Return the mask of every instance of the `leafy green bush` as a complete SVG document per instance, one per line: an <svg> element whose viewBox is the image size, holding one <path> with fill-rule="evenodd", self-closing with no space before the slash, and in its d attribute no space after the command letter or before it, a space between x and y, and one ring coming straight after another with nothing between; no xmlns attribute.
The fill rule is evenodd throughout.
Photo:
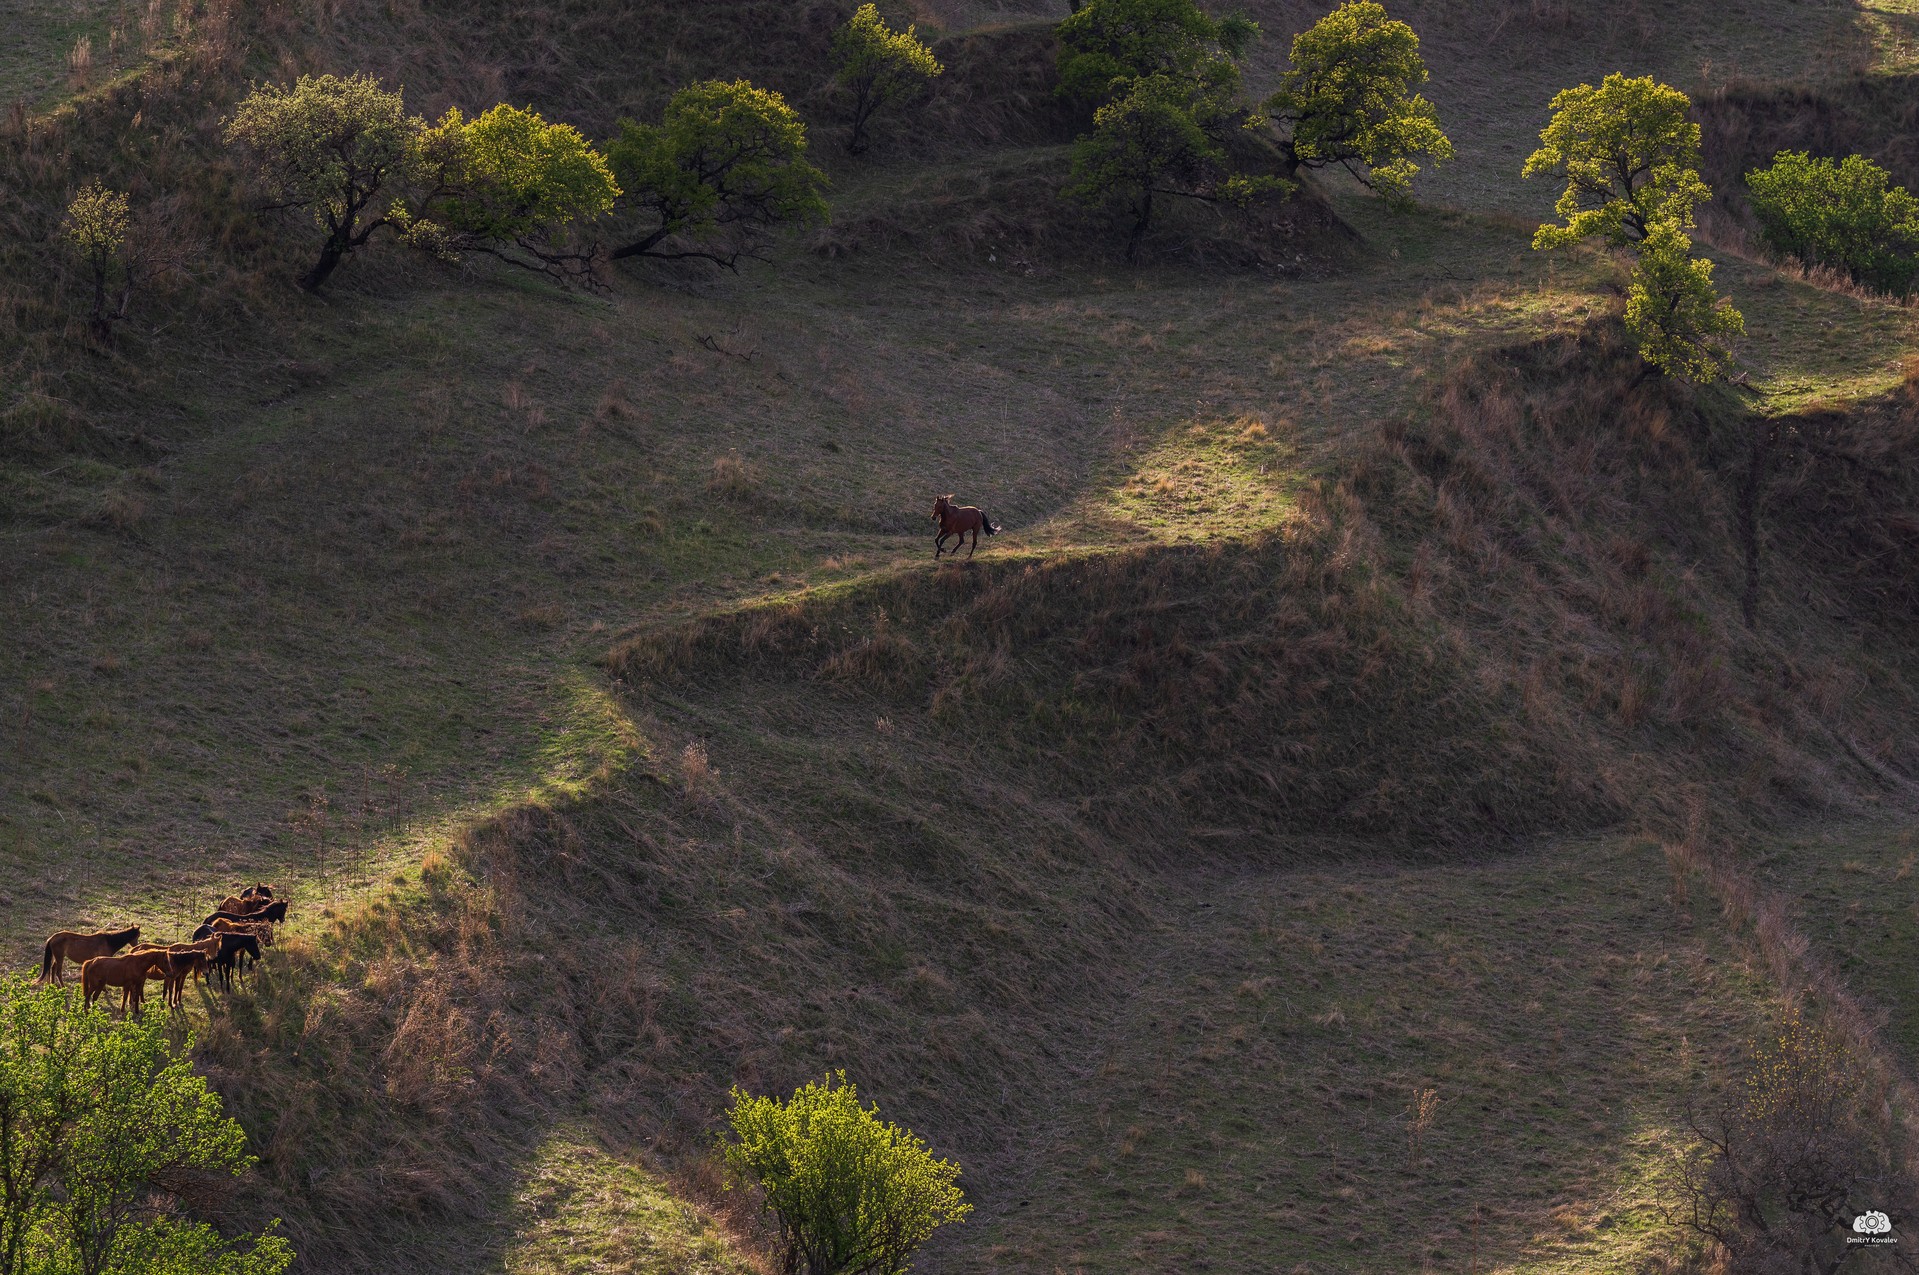
<svg viewBox="0 0 1919 1275"><path fill-rule="evenodd" d="M1455 148L1440 128L1436 108L1416 90L1429 78L1414 30L1405 23L1389 19L1383 6L1370 0L1355 0L1327 15L1294 40L1290 68L1282 77L1280 89L1263 104L1264 114L1284 130L1280 145L1291 175L1300 169L1337 165L1393 203L1405 202L1418 167L1412 157L1425 154L1437 163L1452 159Z"/></svg>
<svg viewBox="0 0 1919 1275"><path fill-rule="evenodd" d="M104 1009L82 1008L63 988L35 986L22 977L0 978L0 1275L278 1275L293 1261L292 1247L270 1227L266 1233L234 1241L185 1215L174 1192L195 1175L239 1174L255 1162L245 1151L245 1136L181 1051L173 1051L159 1021L113 1021Z"/></svg>
<svg viewBox="0 0 1919 1275"><path fill-rule="evenodd" d="M960 1166L932 1156L921 1140L907 1130L880 1120L877 1107L861 1108L855 1088L840 1071L798 1089L789 1101L752 1096L736 1088L728 1115L733 1137L722 1145L726 1163L739 1176L764 1190L766 1207L777 1217L783 1247L782 1270L798 1275L897 1275L906 1270L913 1252L939 1225L961 1221L972 1211L955 1182Z"/></svg>
<svg viewBox="0 0 1919 1275"><path fill-rule="evenodd" d="M1745 333L1743 316L1713 290L1713 264L1707 259L1690 257L1691 241L1674 218L1656 220L1638 247L1638 259L1629 287L1624 322L1644 360L1667 375L1704 384L1722 377L1732 365L1728 338Z"/></svg>
<svg viewBox="0 0 1919 1275"><path fill-rule="evenodd" d="M875 112L918 96L944 70L931 50L917 38L915 26L899 32L888 28L872 2L860 6L847 24L836 33L833 49L837 82L852 95L851 131L846 149L856 155L869 147L868 125Z"/></svg>
<svg viewBox="0 0 1919 1275"><path fill-rule="evenodd" d="M1781 151L1769 167L1749 173L1746 180L1754 210L1767 242L1781 254L1846 271L1856 282L1891 293L1908 293L1919 275L1919 200L1904 188L1891 185L1887 171L1863 156L1853 155L1839 161L1802 152Z"/></svg>
<svg viewBox="0 0 1919 1275"><path fill-rule="evenodd" d="M753 247L737 241L737 232L825 220L827 177L806 160L807 139L804 122L779 94L744 81L695 83L674 95L659 126L623 119L607 153L624 191L623 205L636 211L643 220L628 242L613 251L612 257L705 258L732 269ZM735 232L735 242L720 246L668 246L671 239L699 238L717 231Z"/></svg>

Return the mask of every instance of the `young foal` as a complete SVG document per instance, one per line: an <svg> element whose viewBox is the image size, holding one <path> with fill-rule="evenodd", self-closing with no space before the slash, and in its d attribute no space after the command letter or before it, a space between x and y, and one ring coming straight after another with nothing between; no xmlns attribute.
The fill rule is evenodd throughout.
<svg viewBox="0 0 1919 1275"><path fill-rule="evenodd" d="M979 537L982 531L990 537L1000 530L976 507L954 505L951 493L936 498L931 517L940 526L936 540L936 560L944 553L943 542L949 535L957 537L954 550L956 555L960 544L964 543L968 532L973 535L968 557L977 549Z"/></svg>

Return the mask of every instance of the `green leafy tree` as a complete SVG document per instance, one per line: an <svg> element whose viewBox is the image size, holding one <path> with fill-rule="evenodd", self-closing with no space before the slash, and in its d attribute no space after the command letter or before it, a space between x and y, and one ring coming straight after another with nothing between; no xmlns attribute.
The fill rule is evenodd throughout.
<svg viewBox="0 0 1919 1275"><path fill-rule="evenodd" d="M1712 195L1698 173L1701 130L1688 116L1690 101L1683 92L1647 77L1628 78L1614 72L1596 88L1587 83L1558 93L1551 102L1552 118L1540 136L1542 145L1525 161L1523 176L1564 173L1567 184L1555 207L1564 225L1542 224L1533 239L1536 249L1563 246L1594 235L1616 245L1644 240L1656 220L1669 220L1685 231L1692 227L1695 207Z"/></svg>
<svg viewBox="0 0 1919 1275"><path fill-rule="evenodd" d="M1730 338L1744 333L1743 317L1726 298L1718 296L1713 286L1713 264L1709 259L1691 257L1692 242L1675 218L1654 220L1638 249L1638 259L1628 291L1625 324L1645 361L1668 375L1703 384L1721 378L1731 367Z"/></svg>
<svg viewBox="0 0 1919 1275"><path fill-rule="evenodd" d="M933 1157L918 1136L880 1119L877 1107L861 1108L856 1090L841 1071L799 1088L789 1101L752 1096L736 1088L728 1115L732 1137L722 1144L727 1165L744 1180L758 1184L781 1229L783 1270L793 1275L899 1275L907 1269L912 1253L940 1225L963 1220L971 1211L956 1183L959 1165Z"/></svg>
<svg viewBox="0 0 1919 1275"><path fill-rule="evenodd" d="M422 137L422 150L436 186L406 227L408 241L450 257L464 250L488 253L516 265L541 270L563 278L590 276L594 249L579 236L578 227L610 212L621 190L608 163L573 126L548 122L535 112L501 104L470 120L454 108Z"/></svg>
<svg viewBox="0 0 1919 1275"><path fill-rule="evenodd" d="M1782 150L1769 167L1749 173L1746 179L1754 211L1767 241L1777 251L1810 264L1821 264L1846 271L1857 282L1892 293L1908 293L1919 275L1919 200L1903 187L1892 186L1887 171L1862 155L1852 155L1841 161Z"/></svg>
<svg viewBox="0 0 1919 1275"><path fill-rule="evenodd" d="M1214 103L1230 101L1240 86L1239 63L1260 31L1256 23L1236 13L1215 20L1191 0L1088 0L1058 25L1060 93L1095 106L1129 95L1138 81L1157 76L1193 86L1192 97Z"/></svg>
<svg viewBox="0 0 1919 1275"><path fill-rule="evenodd" d="M753 233L782 225L826 220L826 176L806 160L806 125L778 93L742 81L707 81L683 89L670 101L659 126L620 120L618 137L608 146L608 156L624 196L623 202L642 222L633 238L612 252L612 257L701 258L735 270L741 257L756 254ZM728 242L688 246L717 234L730 235Z"/></svg>
<svg viewBox="0 0 1919 1275"><path fill-rule="evenodd" d="M128 197L95 181L82 189L69 204L62 225L62 236L88 272L93 290L88 322L98 337L108 336L113 321L125 319L134 285L134 269L129 240L131 222ZM109 294L118 282L118 299L110 301Z"/></svg>
<svg viewBox="0 0 1919 1275"><path fill-rule="evenodd" d="M385 92L373 76L303 76L291 88L259 84L240 104L224 130L227 143L240 146L250 156L256 177L272 192L272 208L309 210L324 233L318 259L300 282L309 292L319 290L347 256L363 247L380 229L405 230L408 219L399 198L405 184L421 172L423 122L406 114L401 91Z"/></svg>
<svg viewBox="0 0 1919 1275"><path fill-rule="evenodd" d="M1131 219L1127 258L1136 261L1140 245L1153 224L1157 197L1167 195L1203 201L1242 204L1287 186L1280 178L1244 176L1227 171L1225 151L1202 125L1193 105L1190 87L1157 74L1135 81L1128 93L1096 110L1093 132L1079 139L1074 146L1072 179L1065 193L1088 202L1122 199Z"/></svg>
<svg viewBox="0 0 1919 1275"><path fill-rule="evenodd" d="M231 1240L185 1215L174 1192L190 1178L241 1173L254 1162L245 1150L245 1138L182 1052L173 1051L158 1021L114 1021L105 1010L82 1007L59 988L36 986L20 976L0 979L0 1275L278 1275L293 1261L292 1249L270 1226L264 1234Z"/></svg>
<svg viewBox="0 0 1919 1275"><path fill-rule="evenodd" d="M1279 126L1288 177L1302 168L1340 167L1393 202L1406 202L1420 155L1441 163L1454 157L1454 147L1440 127L1436 108L1416 90L1429 79L1416 34L1406 23L1389 19L1383 6L1370 0L1355 0L1325 16L1293 41L1290 69L1282 76L1280 87L1263 105L1264 114Z"/></svg>
<svg viewBox="0 0 1919 1275"><path fill-rule="evenodd" d="M917 38L915 26L909 25L903 32L889 29L873 3L861 4L847 24L836 33L833 46L837 82L852 95L851 131L846 149L853 154L863 153L870 146L869 124L876 112L910 101L920 95L944 70L930 48Z"/></svg>

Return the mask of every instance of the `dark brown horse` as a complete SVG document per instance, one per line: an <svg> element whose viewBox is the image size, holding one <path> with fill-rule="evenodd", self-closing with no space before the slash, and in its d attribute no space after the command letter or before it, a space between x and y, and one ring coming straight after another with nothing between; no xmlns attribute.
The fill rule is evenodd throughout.
<svg viewBox="0 0 1919 1275"><path fill-rule="evenodd" d="M955 505L951 493L936 498L931 517L940 526L936 540L936 560L944 553L943 542L949 536L957 537L954 550L956 555L960 544L965 543L968 531L973 535L968 554L969 559L977 548L979 537L982 531L989 537L1001 530L977 507Z"/></svg>
<svg viewBox="0 0 1919 1275"><path fill-rule="evenodd" d="M274 900L270 893L257 894L244 891L240 894L228 896L219 904L219 911L240 915L245 915L262 911L273 904ZM267 887L248 887L249 891L265 889Z"/></svg>
<svg viewBox="0 0 1919 1275"><path fill-rule="evenodd" d="M159 971L157 976L164 979L170 963L169 954L166 949L149 949L122 956L97 956L81 964L81 978L85 1005L90 1007L110 986L121 990L123 1014L139 1015L143 1002L146 982Z"/></svg>
<svg viewBox="0 0 1919 1275"><path fill-rule="evenodd" d="M63 964L70 960L79 966L96 957L109 956L139 939L140 927L136 925L122 930L105 930L88 933L65 931L55 933L45 942L39 982L64 983Z"/></svg>
<svg viewBox="0 0 1919 1275"><path fill-rule="evenodd" d="M237 913L225 910L216 911L204 919L202 924L211 924L214 920L223 918L234 922L267 922L280 923L285 921L289 903L284 900L277 900L251 911Z"/></svg>

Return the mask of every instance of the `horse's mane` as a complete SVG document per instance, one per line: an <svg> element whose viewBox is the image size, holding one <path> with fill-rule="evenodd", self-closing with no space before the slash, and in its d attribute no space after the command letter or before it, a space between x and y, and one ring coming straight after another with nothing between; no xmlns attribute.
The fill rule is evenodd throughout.
<svg viewBox="0 0 1919 1275"><path fill-rule="evenodd" d="M121 944L138 940L140 933L140 926L134 925L121 930L100 932L101 936L113 940Z"/></svg>

